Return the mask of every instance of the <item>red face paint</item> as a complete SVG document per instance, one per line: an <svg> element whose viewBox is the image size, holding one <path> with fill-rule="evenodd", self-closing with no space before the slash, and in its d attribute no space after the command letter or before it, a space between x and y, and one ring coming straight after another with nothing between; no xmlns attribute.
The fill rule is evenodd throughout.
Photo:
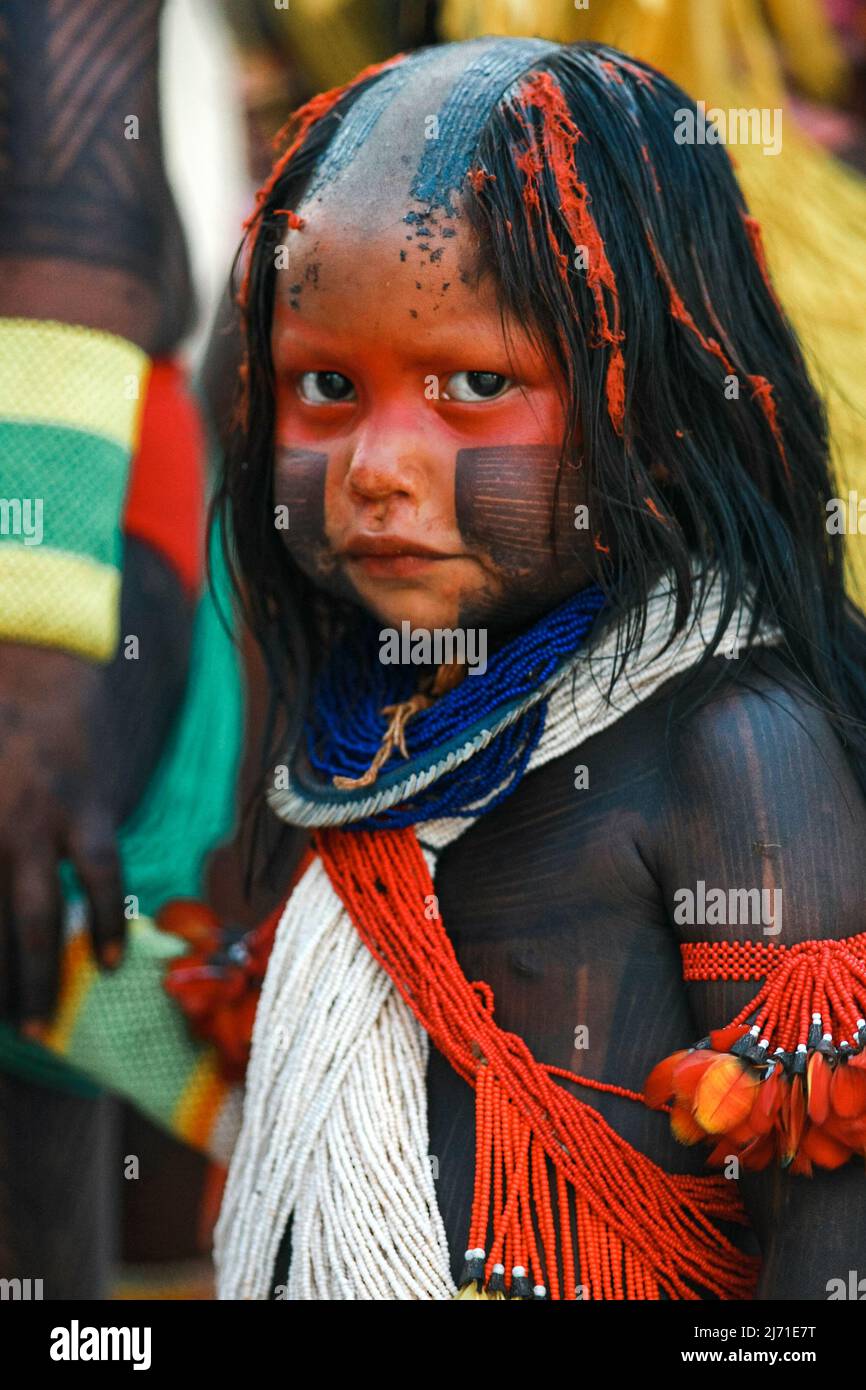
<svg viewBox="0 0 866 1390"><path fill-rule="evenodd" d="M660 511L656 504L650 496L645 496L644 501L648 509L655 518L664 525L668 524L667 519Z"/></svg>
<svg viewBox="0 0 866 1390"><path fill-rule="evenodd" d="M361 603L391 627L405 618L419 626L448 626L471 619L496 631L515 621L517 615L543 611L585 584L596 553L588 518L576 529L574 510L584 475L565 472L557 497L556 468L565 426L562 386L540 349L517 323L505 337L494 284L471 275L478 244L465 218L434 238L442 259L433 263L428 246L408 245L399 211L360 245L352 218L327 201L310 208L306 231L278 279L272 351L277 383L274 502L287 504L291 524L281 538L302 569L320 586ZM465 400L468 375L492 371L511 384L499 398ZM352 385L345 401L315 405L307 397L321 394L315 376L336 371ZM358 558L357 549L377 541L405 552L405 558ZM298 283L305 287L297 310L289 308ZM418 547L434 549L436 558L412 558Z"/></svg>
<svg viewBox="0 0 866 1390"><path fill-rule="evenodd" d="M773 300L776 307L780 313L784 312L771 281L768 268L760 224L753 216L743 212L741 216L750 244L753 254L761 272L765 285Z"/></svg>
<svg viewBox="0 0 866 1390"><path fill-rule="evenodd" d="M624 58L619 59L621 68L627 72L642 86L652 90L653 86L653 81L651 75L635 64Z"/></svg>
<svg viewBox="0 0 866 1390"><path fill-rule="evenodd" d="M704 350L717 358L725 368L727 374L734 374L734 367L716 339L706 337L699 328L684 302L656 245L651 233L647 230L647 238L657 270L665 285L668 293L670 313L672 317L689 329L698 340Z"/></svg>
<svg viewBox="0 0 866 1390"><path fill-rule="evenodd" d="M747 379L753 389L752 397L758 401L759 406L764 414L782 460L789 485L793 482L785 449L783 437L778 420L776 403L773 396L773 385L769 380L760 375L749 375Z"/></svg>
<svg viewBox="0 0 866 1390"><path fill-rule="evenodd" d="M496 181L495 175L480 167L476 167L469 170L467 178L474 192L478 193L482 190L486 183Z"/></svg>
<svg viewBox="0 0 866 1390"><path fill-rule="evenodd" d="M274 215L285 215L287 218L287 225L290 230L302 230L306 224L305 219L292 210L280 208L273 210Z"/></svg>
<svg viewBox="0 0 866 1390"><path fill-rule="evenodd" d="M655 190L655 191L660 196L662 191L654 165L646 145L642 145L641 148L642 157L652 176Z"/></svg>

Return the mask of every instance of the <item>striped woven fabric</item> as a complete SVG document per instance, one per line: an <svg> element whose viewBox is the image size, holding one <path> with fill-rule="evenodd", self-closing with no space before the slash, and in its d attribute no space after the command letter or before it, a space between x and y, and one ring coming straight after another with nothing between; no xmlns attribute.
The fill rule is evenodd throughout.
<svg viewBox="0 0 866 1390"><path fill-rule="evenodd" d="M122 556L121 521L131 459L137 440L149 358L133 344L114 335L72 325L23 319L0 319L0 358L4 365L0 388L0 638L62 647L96 661L109 661L117 646Z"/></svg>
<svg viewBox="0 0 866 1390"><path fill-rule="evenodd" d="M71 934L64 953L59 1005L44 1040L44 1046L78 1070L97 1078L101 1085L130 1100L155 1123L224 1164L228 1160L240 1122L241 1091L222 1077L215 1049L192 1040L183 1015L162 987L167 963L185 952L186 946L179 938L158 929L148 917L131 921L127 949L121 968L112 974L100 971L94 964L87 934L82 930Z"/></svg>

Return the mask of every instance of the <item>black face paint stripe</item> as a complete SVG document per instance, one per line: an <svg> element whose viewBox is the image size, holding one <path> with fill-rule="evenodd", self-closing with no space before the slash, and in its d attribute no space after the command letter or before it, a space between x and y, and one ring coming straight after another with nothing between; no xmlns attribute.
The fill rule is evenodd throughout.
<svg viewBox="0 0 866 1390"><path fill-rule="evenodd" d="M560 450L546 445L499 445L458 450L455 474L455 505L458 527L466 540L485 549L497 563L508 569L537 565L538 559L552 555L552 535L573 535L577 472L566 472L556 495Z"/></svg>
<svg viewBox="0 0 866 1390"><path fill-rule="evenodd" d="M328 458L327 454L303 449L277 445L274 479L274 505L288 508L288 523L286 539L305 546L325 544L325 486Z"/></svg>

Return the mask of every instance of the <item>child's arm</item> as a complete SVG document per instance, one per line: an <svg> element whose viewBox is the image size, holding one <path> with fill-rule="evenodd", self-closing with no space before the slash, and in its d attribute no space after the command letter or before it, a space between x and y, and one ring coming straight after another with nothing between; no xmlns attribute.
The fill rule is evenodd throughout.
<svg viewBox="0 0 866 1390"><path fill-rule="evenodd" d="M668 807L659 833L658 871L671 921L682 942L746 941L789 948L804 940L848 939L866 930L866 806L839 743L825 719L803 700L758 676L759 693L739 688L690 719L670 767ZM781 1168L777 1153L761 1172L741 1171L741 1189L764 1253L759 1296L766 1299L823 1299L848 1282L851 1269L866 1277L866 1189L862 1141L858 1155L832 1170L813 1164L811 1177L795 1171L810 1166L801 1158L788 1170ZM747 979L703 979L685 984L695 1020L695 1036L682 1042L685 1047L729 1023L760 990L765 975ZM748 912L744 893L732 901L731 890L755 890ZM693 959L689 965L694 974L709 973ZM719 1148L738 1152L726 1139ZM854 1126L837 1132L856 1135ZM714 900L711 889L724 890ZM805 1079L798 1083L808 1097Z"/></svg>

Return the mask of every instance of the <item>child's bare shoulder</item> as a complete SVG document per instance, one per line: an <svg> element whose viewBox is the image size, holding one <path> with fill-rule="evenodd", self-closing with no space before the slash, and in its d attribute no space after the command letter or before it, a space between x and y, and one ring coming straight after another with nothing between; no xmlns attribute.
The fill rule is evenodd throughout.
<svg viewBox="0 0 866 1390"><path fill-rule="evenodd" d="M690 798L710 797L718 805L747 796L761 802L784 800L792 796L800 802L805 792L818 796L825 810L835 799L850 800L850 812L864 814L863 798L840 736L827 713L802 683L786 669L778 655L768 651L742 669L732 673L725 685L713 692L705 680L705 696L690 709L681 703L675 733L666 748L667 775L672 787L683 779Z"/></svg>
<svg viewBox="0 0 866 1390"><path fill-rule="evenodd" d="M780 885L786 890L792 928L795 914L805 935L858 930L866 894L866 864L862 850L866 833L866 802L837 730L806 689L786 673L778 658L767 654L681 720L659 767L662 782L661 813L654 826L655 867L664 893L700 880L717 887Z"/></svg>

